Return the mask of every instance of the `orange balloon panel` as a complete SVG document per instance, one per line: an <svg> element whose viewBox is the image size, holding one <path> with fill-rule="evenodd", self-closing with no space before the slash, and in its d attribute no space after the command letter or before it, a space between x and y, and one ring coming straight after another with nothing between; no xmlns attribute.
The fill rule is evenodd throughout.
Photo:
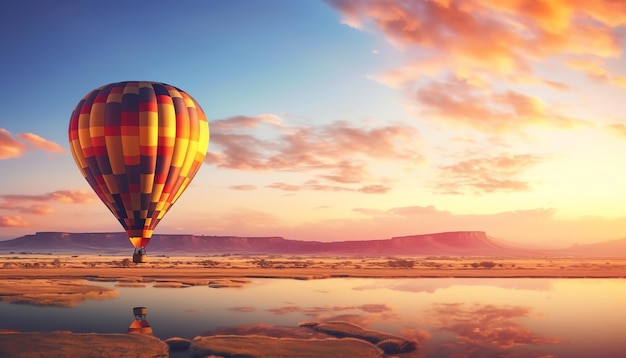
<svg viewBox="0 0 626 358"><path fill-rule="evenodd" d="M142 334L149 335L153 334L153 330L152 328L146 320L134 320L130 325L128 328L127 333L130 334Z"/></svg>
<svg viewBox="0 0 626 358"><path fill-rule="evenodd" d="M134 247L146 247L157 224L186 188L202 164L209 143L209 129L206 117L200 106L190 95L175 87L166 84L153 82L129 81L105 85L90 92L78 103L71 116L69 127L69 141L73 156L81 172L98 196L120 222Z"/></svg>

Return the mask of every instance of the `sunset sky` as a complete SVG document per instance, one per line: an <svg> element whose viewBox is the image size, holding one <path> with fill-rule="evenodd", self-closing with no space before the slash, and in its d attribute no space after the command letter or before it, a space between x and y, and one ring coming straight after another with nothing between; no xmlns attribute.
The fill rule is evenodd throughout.
<svg viewBox="0 0 626 358"><path fill-rule="evenodd" d="M255 236L277 235L292 239L329 241L385 238L445 231L480 230L493 237L527 244L559 247L626 237L626 2L609 0L457 0L334 0L114 1L67 1L25 0L0 2L0 99L0 240L43 231L96 232L123 230L78 171L68 147L67 128L73 107L92 89L112 82L135 80L161 81L185 90L201 104L209 119L211 136L207 157L195 180L159 225L155 233Z"/></svg>

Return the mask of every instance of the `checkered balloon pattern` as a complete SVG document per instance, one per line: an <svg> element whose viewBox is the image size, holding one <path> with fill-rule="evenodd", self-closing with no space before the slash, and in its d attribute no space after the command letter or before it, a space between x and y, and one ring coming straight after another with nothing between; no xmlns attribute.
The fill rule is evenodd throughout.
<svg viewBox="0 0 626 358"><path fill-rule="evenodd" d="M185 190L200 167L206 154L209 140L209 128L205 114L197 102L188 94L173 86L154 82L129 81L105 85L90 92L78 103L71 116L69 127L69 141L73 156L82 174L99 197L123 226L134 247L146 247L157 224Z"/></svg>

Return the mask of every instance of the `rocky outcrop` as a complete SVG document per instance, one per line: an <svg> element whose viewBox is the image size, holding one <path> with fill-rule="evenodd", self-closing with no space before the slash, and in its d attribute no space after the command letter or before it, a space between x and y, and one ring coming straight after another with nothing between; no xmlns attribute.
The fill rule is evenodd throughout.
<svg viewBox="0 0 626 358"><path fill-rule="evenodd" d="M480 254L501 253L510 251L509 248L497 244L488 237L485 232L477 231L462 231L458 232L448 232L424 235L416 235L400 237L395 237L390 240L394 251L401 251L411 255L420 254L434 255L449 254L461 255L470 253L475 254Z"/></svg>
<svg viewBox="0 0 626 358"><path fill-rule="evenodd" d="M246 357L254 358L271 357L299 357L303 358L326 357L347 357L380 358L384 356L383 351L372 344L362 340L350 338L334 339L310 339L284 338L250 335L246 336L226 335L214 335L216 336L195 337L191 344L190 352L195 356Z"/></svg>
<svg viewBox="0 0 626 358"><path fill-rule="evenodd" d="M76 333L61 331L54 332L0 333L0 357L7 357L169 357L168 345L157 338L146 335L112 334Z"/></svg>
<svg viewBox="0 0 626 358"><path fill-rule="evenodd" d="M375 345L387 354L392 354L409 353L415 351L420 344L416 341L407 340L401 337L377 331L365 329L357 325L348 322L340 321L333 321L329 322L305 322L300 325L338 338L353 338L365 341Z"/></svg>

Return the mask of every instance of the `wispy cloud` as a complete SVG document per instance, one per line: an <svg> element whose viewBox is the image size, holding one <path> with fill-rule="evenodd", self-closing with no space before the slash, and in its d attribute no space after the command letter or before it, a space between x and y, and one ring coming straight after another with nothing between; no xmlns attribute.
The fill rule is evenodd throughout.
<svg viewBox="0 0 626 358"><path fill-rule="evenodd" d="M95 194L89 191L83 190L59 190L49 193L32 195L26 194L14 194L0 195L1 198L8 202L36 201L37 202L56 202L73 204L77 204L93 202L96 198Z"/></svg>
<svg viewBox="0 0 626 358"><path fill-rule="evenodd" d="M33 133L21 133L16 136L25 141L36 148L44 151L51 152L64 153L66 150L55 142L49 141L38 135Z"/></svg>
<svg viewBox="0 0 626 358"><path fill-rule="evenodd" d="M30 224L19 216L0 216L0 227L28 227Z"/></svg>
<svg viewBox="0 0 626 358"><path fill-rule="evenodd" d="M213 121L211 121L211 130L219 131L220 132L243 128L254 128L264 123L278 127L282 127L282 119L280 116L273 114L262 114L255 116L245 116L241 115Z"/></svg>
<svg viewBox="0 0 626 358"><path fill-rule="evenodd" d="M256 190L257 188L257 186L253 185L232 185L234 186L230 186L229 189L234 190L245 191Z"/></svg>
<svg viewBox="0 0 626 358"><path fill-rule="evenodd" d="M0 210L8 210L15 211L26 214L43 215L49 215L54 213L54 209L50 207L42 205L33 205L27 206L11 204L6 202L0 204Z"/></svg>
<svg viewBox="0 0 626 358"><path fill-rule="evenodd" d="M551 71L540 71L540 66L550 63L620 86L626 85L625 76L612 73L606 61L620 56L622 43L620 30L625 24L626 3L608 0L588 2L572 1L556 1L546 2L467 0L462 1L402 0L328 0L343 16L342 22L356 28L381 34L390 43L399 48L407 59L404 65L370 77L383 83L403 90L413 105L435 119L465 126L489 133L517 133L528 126L547 125L566 129L583 122L577 118L572 118L552 103L546 103L518 89L514 91L506 88L520 84L541 86L560 91L570 89L569 85L550 77Z"/></svg>
<svg viewBox="0 0 626 358"><path fill-rule="evenodd" d="M433 206L411 206L407 207L399 207L390 209L386 212L396 215L407 217L419 216L424 215L430 216L431 215L449 215L449 212L440 210Z"/></svg>
<svg viewBox="0 0 626 358"><path fill-rule="evenodd" d="M252 312L256 311L256 308L248 306L238 306L234 307L230 307L229 309L236 312L241 312L245 313Z"/></svg>
<svg viewBox="0 0 626 358"><path fill-rule="evenodd" d="M0 128L0 159L5 159L16 158L21 157L26 150L27 150L27 146L23 143L17 140L12 136L10 132L3 128Z"/></svg>
<svg viewBox="0 0 626 358"><path fill-rule="evenodd" d="M504 191L513 192L531 190L530 182L518 179L518 176L528 168L544 160L541 156L533 154L501 154L496 156L483 157L460 161L451 165L443 166L439 168L441 172L441 179L437 182L436 187L445 193L450 194L463 194L469 191L476 193L488 193L498 191Z"/></svg>
<svg viewBox="0 0 626 358"><path fill-rule="evenodd" d="M278 126L272 115L264 115L264 118L239 116L217 121L217 126L212 125L211 150L204 161L222 168L253 171L277 171L305 173L312 177L311 181L304 185L276 183L269 187L283 190L294 191L301 190L354 191L368 193L387 191L386 187L380 184L380 179L372 173L371 166L373 161L381 160L405 166L419 166L426 160L417 150L420 140L417 130L410 126L399 124L375 127L359 126L343 121L312 127L290 127L283 124ZM272 128L265 128L265 136L262 140L260 133L249 133L245 130L267 122L272 123ZM362 184L358 188L348 188L336 184ZM320 179L334 184L319 183Z"/></svg>
<svg viewBox="0 0 626 358"><path fill-rule="evenodd" d="M80 204L93 202L97 197L91 192L80 190L60 190L58 191L42 194L32 195L12 194L0 195L0 199L4 200L0 204L0 210L4 210L15 211L23 214L44 215L49 215L54 213L54 208L44 204L54 202L69 204ZM35 202L39 204L24 204L29 202ZM8 217L11 218L20 218L18 217Z"/></svg>
<svg viewBox="0 0 626 358"><path fill-rule="evenodd" d="M417 90L415 96L425 110L425 114L429 115L434 118L454 124L476 129L483 132L492 134L517 133L529 126L549 126L569 128L584 124L580 120L568 117L550 109L541 99L510 90L495 93L491 91L487 91L461 79L456 78L446 81L433 81Z"/></svg>
<svg viewBox="0 0 626 358"><path fill-rule="evenodd" d="M22 133L18 134L14 137L9 131L3 128L0 128L0 160L5 159L18 158L23 156L26 151L27 151L32 147L48 152L64 153L65 149L56 143L45 139L38 135L33 133ZM16 137L22 140L22 141L15 138Z"/></svg>
<svg viewBox="0 0 626 358"><path fill-rule="evenodd" d="M265 187L284 191L293 192L303 190L321 191L338 192L344 191L349 192L359 192L369 194L383 194L389 191L392 188L384 185L368 185L357 187L351 187L336 185L329 185L321 184L315 181L310 181L301 185L296 185L281 183L279 182L271 184Z"/></svg>
<svg viewBox="0 0 626 358"><path fill-rule="evenodd" d="M611 132L621 137L626 139L626 125L622 124L611 124L613 125L608 125L606 128Z"/></svg>
<svg viewBox="0 0 626 358"><path fill-rule="evenodd" d="M389 42L401 48L421 48L420 54L438 54L455 61L455 69L469 69L504 73L513 71L518 72L531 71L532 63L557 55L567 54L586 55L603 58L616 57L620 52L620 37L617 27L625 24L626 3L608 0L591 2L567 1L535 2L516 1L496 2L484 0L451 1L371 0L329 0L328 2L341 12L344 23L356 28L374 28L382 33ZM451 64L442 62L441 69Z"/></svg>

